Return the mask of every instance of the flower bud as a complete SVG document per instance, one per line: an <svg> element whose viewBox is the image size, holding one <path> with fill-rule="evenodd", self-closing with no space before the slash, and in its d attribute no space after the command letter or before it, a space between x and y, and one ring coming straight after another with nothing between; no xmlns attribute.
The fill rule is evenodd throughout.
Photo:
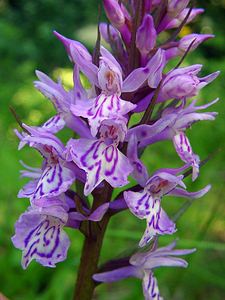
<svg viewBox="0 0 225 300"><path fill-rule="evenodd" d="M125 21L125 17L123 12L117 0L103 0L104 7L106 14L108 18L112 23L115 27L119 28L124 25Z"/></svg>
<svg viewBox="0 0 225 300"><path fill-rule="evenodd" d="M110 43L110 41L115 41L119 39L119 33L112 25L105 23L100 23L99 29L100 27L100 32L104 40L108 43Z"/></svg>
<svg viewBox="0 0 225 300"><path fill-rule="evenodd" d="M141 53L145 55L148 54L151 49L154 48L156 40L157 34L154 26L154 22L152 16L148 14L147 13L143 19L141 26L137 29L136 44L137 48L139 49Z"/></svg>
<svg viewBox="0 0 225 300"><path fill-rule="evenodd" d="M202 78L198 78L197 75L200 71L203 65L193 65L193 66L176 69L168 73L164 80L162 88L159 97L159 101L162 101L174 98L179 99L186 97L193 97L197 95L200 89L212 81L218 76L218 72L213 73L207 76Z"/></svg>
<svg viewBox="0 0 225 300"><path fill-rule="evenodd" d="M196 76L192 74L184 74L182 75L170 77L162 89L162 93L164 97L164 98L168 99L177 98L175 99L180 99L184 97L192 97L197 95L198 91L198 86L200 82Z"/></svg>

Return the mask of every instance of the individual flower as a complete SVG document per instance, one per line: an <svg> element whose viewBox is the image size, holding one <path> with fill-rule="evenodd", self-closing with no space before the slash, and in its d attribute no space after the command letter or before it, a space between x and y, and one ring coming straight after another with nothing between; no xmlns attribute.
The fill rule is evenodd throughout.
<svg viewBox="0 0 225 300"><path fill-rule="evenodd" d="M202 65L198 64L190 66L181 68L173 69L166 74L163 79L160 88L159 92L157 96L157 103L165 101L172 99L184 99L193 97L198 95L199 91L204 87L213 81L221 73L218 71L200 78L196 75L202 70ZM141 112L147 109L148 106L151 102L154 92L150 91L150 93L139 101L136 108L135 107L134 112Z"/></svg>
<svg viewBox="0 0 225 300"><path fill-rule="evenodd" d="M184 131L197 121L208 120L214 120L217 114L216 112L196 112L199 110L205 109L217 102L220 99L215 99L215 100L207 104L200 106L195 106L196 101L192 101L191 105L184 107L185 102L177 107L171 107L164 110L161 117L155 124L151 125L140 125L128 130L126 140L133 134L135 134L139 143L139 147L146 147L146 146L156 142L168 139L173 141L176 150L180 158L187 164L192 165L193 169L193 173L192 177L194 181L197 177L199 172L199 158L193 151L189 141Z"/></svg>
<svg viewBox="0 0 225 300"><path fill-rule="evenodd" d="M25 185L25 186L19 193L19 197L27 197L33 200L39 199L45 197L53 197L58 195L68 190L68 189L75 179L75 174L76 168L73 164L69 164L65 159L64 154L65 148L61 141L57 138L51 133L42 128L28 126L23 123L23 128L30 134L24 133L25 134L16 133L21 140L19 147L20 149L26 144L38 150L44 158L44 162L41 169L31 169L29 173L25 172L22 176L32 178L32 181Z"/></svg>
<svg viewBox="0 0 225 300"><path fill-rule="evenodd" d="M143 190L139 192L125 191L124 194L124 198L126 202L128 207L133 214L140 219L146 219L147 226L144 234L139 244L140 248L144 246L156 235L173 234L176 230L175 225L169 218L165 212L161 207L161 200L163 196L173 190L178 185L185 187L184 183L182 181L183 175L175 176L168 172L162 172L158 171L151 177L147 181Z"/></svg>
<svg viewBox="0 0 225 300"><path fill-rule="evenodd" d="M105 179L112 187L120 187L126 185L128 182L127 177L132 171L132 167L127 157L119 151L118 147L119 143L123 141L127 131L126 124L126 119L117 119L103 121L100 128L100 138L69 140L67 147L66 156L68 161L74 161L76 165L87 173L87 177L84 189L84 194L87 195Z"/></svg>
<svg viewBox="0 0 225 300"><path fill-rule="evenodd" d="M157 101L159 102L164 101L170 99L177 99L188 98L193 97L197 95L200 89L201 89L214 80L219 74L219 72L216 72L202 78L198 78L197 75L202 69L202 65L193 65L187 67L175 69L169 72L163 80L163 83L159 93Z"/></svg>
<svg viewBox="0 0 225 300"><path fill-rule="evenodd" d="M83 137L91 137L90 131L86 123L78 117L73 115L70 110L70 106L78 101L86 100L87 96L87 92L84 89L80 81L80 76L79 69L76 65L74 68L74 87L72 90L68 91L65 90L61 82L62 81L55 82L46 75L40 71L36 71L36 74L39 80L34 82L35 87L46 97L52 102L56 109L58 113L56 117L52 120L50 124L46 124L45 127L50 125L53 121L58 123L63 128L62 124L66 125L73 130ZM50 131L54 134L56 132Z"/></svg>
<svg viewBox="0 0 225 300"><path fill-rule="evenodd" d="M182 160L186 162L185 166L179 169L163 169L159 170L148 179L148 172L146 168L139 158L138 155L138 140L136 135L132 134L129 138L127 151L127 155L133 167L133 171L131 174L144 189L138 192L130 191L124 191L124 199L131 212L140 219L146 219L147 225L146 230L139 244L142 247L146 245L155 235L167 234L171 234L175 232L175 224L169 219L167 215L161 207L161 200L164 195L171 195L169 194L190 198L197 198L202 196L210 190L210 186L207 186L203 189L195 193L191 193L184 190L185 186L182 181L183 175L176 176L191 164L193 168L193 177L196 178L198 169L198 161L194 154L190 152L191 146L187 150L183 145L182 149L177 149L178 152ZM124 209L123 204L121 209ZM186 146L187 140L184 146Z"/></svg>
<svg viewBox="0 0 225 300"><path fill-rule="evenodd" d="M144 83L148 78L148 84L155 89L162 77L162 69L164 66L164 52L160 50L153 56L145 67L136 69L123 81L122 75L123 75L121 67L115 59L106 49L102 47L101 52L102 56L100 58L99 68L96 75L97 79L97 85L101 91L100 95L94 98L89 100L85 103L81 102L71 106L71 112L75 115L87 118L91 128L92 135L95 136L102 121L106 119L110 119L115 114L119 117L123 116L134 109L137 106L130 102L122 100L120 96L122 92L130 92L134 91ZM83 59L77 54L75 61L80 67L84 73L86 69L82 69L82 65L79 61ZM89 71L85 74L89 79Z"/></svg>
<svg viewBox="0 0 225 300"><path fill-rule="evenodd" d="M185 260L176 256L181 256L195 252L195 249L184 249L180 250L174 249L176 242L174 242L167 246L156 249L151 249L146 252L137 253L131 256L128 263L124 266L110 271L96 273L93 277L94 280L98 282L113 282L121 280L130 277L136 277L142 279L143 295L144 293L145 300L161 300L163 299L160 295L157 281L152 271L156 268L164 266L169 267L181 267L186 268L188 264Z"/></svg>
<svg viewBox="0 0 225 300"><path fill-rule="evenodd" d="M55 267L55 264L66 259L67 253L70 243L69 239L63 228L67 221L68 215L62 206L56 206L52 206L40 208L35 206L29 207L27 211L21 215L15 226L15 235L12 237L12 241L15 247L20 249L23 251L22 258L22 267L26 269L33 259L44 266L51 267Z"/></svg>
<svg viewBox="0 0 225 300"><path fill-rule="evenodd" d="M81 116L88 119L91 129L92 135L96 136L99 127L102 121L111 117L112 115L117 114L121 116L125 115L136 106L131 103L120 99L120 92L121 88L122 80L121 72L117 66L112 64L107 58L102 58L100 62L99 70L98 75L98 80L102 93L94 99L86 101L85 105L82 103L75 105L71 105L71 110L74 115Z"/></svg>

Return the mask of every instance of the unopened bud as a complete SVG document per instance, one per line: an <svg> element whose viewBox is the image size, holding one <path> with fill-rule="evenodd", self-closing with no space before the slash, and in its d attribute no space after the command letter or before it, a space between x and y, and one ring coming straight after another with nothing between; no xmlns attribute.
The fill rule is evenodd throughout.
<svg viewBox="0 0 225 300"><path fill-rule="evenodd" d="M125 21L125 17L120 5L119 5L118 1L114 0L103 0L104 7L106 14L108 18L112 23L115 27L119 28L124 25Z"/></svg>
<svg viewBox="0 0 225 300"><path fill-rule="evenodd" d="M155 45L157 34L154 26L154 22L152 16L148 14L146 14L141 25L137 30L136 43L137 48L139 49L142 54L147 54Z"/></svg>

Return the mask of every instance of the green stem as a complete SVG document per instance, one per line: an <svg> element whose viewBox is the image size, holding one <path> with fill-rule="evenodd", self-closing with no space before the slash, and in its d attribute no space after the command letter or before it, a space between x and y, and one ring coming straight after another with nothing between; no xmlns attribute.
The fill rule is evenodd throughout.
<svg viewBox="0 0 225 300"><path fill-rule="evenodd" d="M95 283L92 277L97 271L98 263L102 246L102 244L105 232L109 219L110 218L105 218L103 226L100 229L98 233L95 237L90 236L86 237L84 242L81 259L80 264L74 296L74 300L90 300L92 299L95 287ZM96 224L91 223L95 226Z"/></svg>
<svg viewBox="0 0 225 300"><path fill-rule="evenodd" d="M89 230L86 234L82 251L80 263L75 290L74 296L73 300L92 300L95 287L95 283L92 277L97 272L98 264L105 232L110 218L110 214L106 213L101 222L88 222ZM93 193L94 199L92 210L93 211L102 204L110 201L112 193L112 188L106 183L104 188L98 193Z"/></svg>

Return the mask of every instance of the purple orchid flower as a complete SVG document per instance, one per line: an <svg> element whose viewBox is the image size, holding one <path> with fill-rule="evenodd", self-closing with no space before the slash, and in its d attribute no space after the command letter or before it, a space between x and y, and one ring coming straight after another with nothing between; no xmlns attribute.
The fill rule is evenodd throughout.
<svg viewBox="0 0 225 300"><path fill-rule="evenodd" d="M31 179L19 192L18 197L30 198L30 207L17 221L13 240L14 246L22 250L22 265L25 269L33 259L45 266L52 267L65 259L70 242L64 230L64 226L82 232L85 240L75 293L75 299L92 298L94 287L93 281L110 282L133 276L142 279L145 300L161 299L156 278L153 273L153 269L162 266L172 266L187 267L187 262L175 256L191 253L195 250L174 250L175 242L163 248L158 248L158 236L175 233L177 227L161 206L164 195L194 199L200 198L210 190L210 184L195 192L187 191L182 179L190 172L181 174L192 166L192 181L199 175L200 158L194 153L185 131L196 122L204 120L214 120L217 114L213 112L198 112L216 103L217 99L206 105L196 106L196 101L189 102L189 98L196 96L202 88L217 77L218 71L200 79L197 74L201 71L202 65L194 65L187 67L179 67L188 53L196 48L199 44L214 36L207 34L190 34L177 40L178 34L184 25L191 21L204 10L188 8L189 0L175 0L165 1L155 0L133 1L104 0L103 5L110 24L101 23L98 27L98 37L93 55L80 42L69 39L54 31L55 36L62 42L73 65L73 88L67 92L60 79L56 82L37 70L38 79L34 84L37 89L52 102L58 113L39 127L32 127L19 122L24 131L16 133L20 140L19 149L27 145L39 151L43 158L43 162L40 168L33 168L21 163L25 169L21 171L21 176ZM111 217L115 214L129 209L138 219L146 219L146 229L139 243L139 247L144 247L154 238L152 250L139 252L122 260L116 260L116 265L107 264L95 274L104 234ZM145 147L164 140L171 140L179 157L183 162L181 168L161 168L149 176L148 169L140 157ZM66 126L72 129L71 137L65 146L55 135ZM118 194L113 188L123 187L129 183L127 176L131 176L136 183L130 188L120 190ZM169 60L178 56L182 56L176 67L171 69ZM112 49L112 53L100 45L102 36ZM89 90L80 81L81 75L86 77L91 86ZM90 193L92 193L93 203L88 202ZM165 34L165 41L157 36ZM134 116L138 112L143 112L143 116ZM175 29L171 36L169 31L163 31ZM165 66L169 70L163 74ZM84 277L87 285L83 284Z"/></svg>
<svg viewBox="0 0 225 300"><path fill-rule="evenodd" d="M124 199L128 207L133 214L137 217L141 219L146 219L147 225L146 230L139 244L140 248L141 247L145 246L155 235L170 234L174 233L176 231L174 223L169 219L167 215L161 207L161 200L164 195L175 195L181 197L196 199L201 197L208 192L211 187L212 186L208 185L198 192L189 192L185 190L186 187L182 181L183 175L176 175L188 166L184 166L183 168L177 169L163 169L159 170L148 179L143 186L143 179L141 182L144 189L139 192L127 191L124 192ZM139 160L136 155L136 162L139 162ZM143 174L147 173L146 169ZM183 188L179 188L179 186Z"/></svg>
<svg viewBox="0 0 225 300"><path fill-rule="evenodd" d="M60 206L53 206L44 208L40 208L32 206L24 213L20 217L15 226L15 235L11 238L15 247L20 249L23 251L22 260L22 268L27 268L31 261L34 259L44 266L51 267L55 267L55 264L66 259L67 253L70 243L69 239L63 228L67 221L68 216L65 210Z"/></svg>
<svg viewBox="0 0 225 300"><path fill-rule="evenodd" d="M96 74L97 78L97 86L99 86L102 91L100 95L84 104L83 102L71 106L71 111L74 115L83 117L88 119L91 129L92 135L96 136L98 128L103 120L112 118L115 113L118 116L123 116L134 109L137 106L121 99L120 96L122 92L132 92L143 84L147 79L150 86L154 88L157 86L162 77L162 69L164 66L163 53L161 49L156 53L145 67L137 69L133 72L124 80L122 78L122 70L119 64L106 49L102 47L101 50L102 57L100 57L100 63L98 73ZM79 66L79 59L76 60ZM84 72L85 70L80 69Z"/></svg>
<svg viewBox="0 0 225 300"><path fill-rule="evenodd" d="M32 178L32 181L26 185L19 193L19 197L27 197L33 200L39 199L45 197L53 197L58 195L66 191L75 180L75 169L73 165L68 163L65 159L64 154L65 148L61 141L52 134L48 132L42 128L37 128L28 126L23 123L23 127L30 133L25 135L17 134L21 140L19 147L20 150L27 142L31 148L32 147L38 150L44 158L44 162L41 170L34 170L28 173L23 173L23 176Z"/></svg>
<svg viewBox="0 0 225 300"><path fill-rule="evenodd" d="M113 114L118 114L119 117L125 115L137 106L133 104L120 99L122 80L121 68L120 68L118 63L114 64L107 57L101 58L100 63L98 75L98 82L102 92L99 96L91 100L86 101L85 106L82 101L82 103L75 105L71 105L71 111L74 115L83 117L88 118L89 123L91 127L92 136L96 136L98 129L100 125L103 120L111 118Z"/></svg>
<svg viewBox="0 0 225 300"><path fill-rule="evenodd" d="M167 172L161 172L159 171L151 177L150 177L146 184L144 188L141 192L136 192L128 191L124 192L124 198L130 211L137 217L141 219L146 219L147 225L146 230L139 244L140 248L141 247L145 246L155 235L160 234L172 234L176 231L174 223L169 219L167 215L161 207L161 199L163 195L167 194L171 191L178 185L185 187L184 183L182 181L183 175L175 176Z"/></svg>
<svg viewBox="0 0 225 300"><path fill-rule="evenodd" d="M56 109L58 113L58 117L55 116L48 125L48 123L43 127L48 128L53 121L59 123L62 130L63 126L61 125L66 124L70 128L75 131L83 137L91 137L90 131L85 122L79 118L71 114L70 110L70 106L78 101L86 100L87 94L82 85L80 81L79 70L76 65L74 68L74 84L75 88L67 92L62 85L60 81L56 83L43 73L39 71L36 71L36 74L40 81L35 81L34 84L37 89L52 102ZM54 134L56 132L50 131Z"/></svg>
<svg viewBox="0 0 225 300"><path fill-rule="evenodd" d="M196 96L198 94L199 90L214 80L219 74L219 72L216 72L202 78L198 78L197 75L200 71L202 69L202 65L187 66L189 67L180 68L170 71L166 76L163 81L162 87L159 94L157 102L159 102L174 98L176 99L180 99L188 97L189 98Z"/></svg>
<svg viewBox="0 0 225 300"><path fill-rule="evenodd" d="M181 256L193 253L196 249L187 249L178 250L174 249L176 242L174 242L167 246L156 249L150 249L149 251L137 253L131 256L129 262L126 266L111 271L100 273L98 273L93 276L93 279L98 282L113 282L121 280L130 277L136 277L142 279L142 284L145 300L160 300L164 299L160 296L158 285L153 273L153 269L164 266L169 267L181 267L186 268L188 264L185 260L175 256Z"/></svg>
<svg viewBox="0 0 225 300"><path fill-rule="evenodd" d="M128 182L127 177L132 171L132 167L127 157L118 150L118 144L123 141L126 134L126 119L116 119L114 120L107 120L103 121L100 130L100 139L84 139L70 140L67 145L67 152L66 156L68 161L74 161L78 166L86 172L87 178L84 189L84 194L87 195L105 179L111 186L116 187L125 186Z"/></svg>
<svg viewBox="0 0 225 300"><path fill-rule="evenodd" d="M153 143L164 140L169 139L173 140L174 145L177 152L181 159L186 163L192 165L193 169L193 181L197 178L198 174L199 157L195 154L194 154L189 141L185 134L185 130L191 126L194 123L201 120L214 120L217 114L216 112L211 112L197 113L198 109L199 110L205 109L212 105L216 103L220 99L215 99L215 100L205 105L199 106L195 106L196 102L197 101L193 101L190 105L185 108L181 105L178 107L165 109L162 115L161 119L152 125L141 125L128 130L126 140L133 134L137 135L136 136L138 142L139 140L139 147L144 147Z"/></svg>

